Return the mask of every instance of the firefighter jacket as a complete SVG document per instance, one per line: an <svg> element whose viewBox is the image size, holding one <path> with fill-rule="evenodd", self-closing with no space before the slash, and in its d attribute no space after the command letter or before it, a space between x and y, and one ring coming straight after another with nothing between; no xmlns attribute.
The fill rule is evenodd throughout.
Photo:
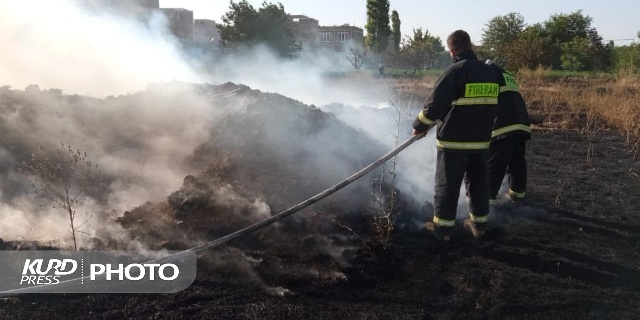
<svg viewBox="0 0 640 320"><path fill-rule="evenodd" d="M494 124L494 128L492 134L492 140L497 140L514 135L524 135L527 139L531 137L530 131L530 121L525 102L519 91L519 87L514 77L502 68L488 60L487 62L500 76L500 92L498 102L500 107Z"/></svg>
<svg viewBox="0 0 640 320"><path fill-rule="evenodd" d="M475 152L480 152L489 148L495 117L497 113L499 91L500 93L499 76L492 67L478 60L474 52L469 49L454 58L454 63L440 76L435 85L433 92L425 104L424 108L413 122L414 129L419 132L423 132L437 122L437 147L441 150Z"/></svg>

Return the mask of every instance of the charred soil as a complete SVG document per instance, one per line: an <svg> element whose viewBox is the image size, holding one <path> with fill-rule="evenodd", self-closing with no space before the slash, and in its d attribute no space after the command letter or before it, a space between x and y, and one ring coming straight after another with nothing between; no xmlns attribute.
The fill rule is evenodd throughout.
<svg viewBox="0 0 640 320"><path fill-rule="evenodd" d="M398 231L386 246L363 245L353 240L353 232L336 226L340 215L327 206L277 226L272 226L248 239L242 239L231 246L205 253L199 260L198 277L188 289L172 294L26 295L0 301L0 319L123 319L418 319L638 319L640 311L640 165L618 132L603 130L595 138L588 140L576 129L559 129L534 114L534 133L528 144L529 178L528 200L522 204L500 203L493 214L493 224L483 242L473 239L461 230L453 243L440 243L428 236L425 231ZM338 255L322 249L328 240L334 246L343 241L344 247ZM168 217L172 216L184 201L165 204ZM350 218L343 224L353 226L368 222ZM213 152L214 146L203 146L198 154ZM185 187L201 182L193 177L185 181ZM244 264L218 262L236 259L240 255ZM122 222L130 228L135 228L134 218ZM209 172L208 181L225 178ZM230 230L217 230L222 234Z"/></svg>

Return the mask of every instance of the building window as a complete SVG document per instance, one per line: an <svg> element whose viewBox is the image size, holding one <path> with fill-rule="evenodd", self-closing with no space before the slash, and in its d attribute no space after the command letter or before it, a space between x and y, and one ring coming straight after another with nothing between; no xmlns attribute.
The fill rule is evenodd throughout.
<svg viewBox="0 0 640 320"><path fill-rule="evenodd" d="M349 40L349 33L347 32L340 32L339 31L338 36L340 42L345 42Z"/></svg>
<svg viewBox="0 0 640 320"><path fill-rule="evenodd" d="M331 42L332 40L332 33L330 32L322 32L321 35L321 42Z"/></svg>

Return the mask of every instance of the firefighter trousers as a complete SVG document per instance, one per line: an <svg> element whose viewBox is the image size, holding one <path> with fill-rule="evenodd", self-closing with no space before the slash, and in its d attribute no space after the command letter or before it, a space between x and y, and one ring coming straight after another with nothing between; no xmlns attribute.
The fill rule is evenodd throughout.
<svg viewBox="0 0 640 320"><path fill-rule="evenodd" d="M486 160L487 162L487 152L469 152L447 151L438 150L435 184L434 207L435 213L434 224L441 226L453 226L455 223L458 201L461 187L464 179L469 199L469 208L471 216L479 221L484 222L489 213L489 195Z"/></svg>
<svg viewBox="0 0 640 320"><path fill-rule="evenodd" d="M516 194L523 198L526 191L527 177L527 164L525 159L527 135L513 135L497 140L491 142L489 156L487 163L489 181L490 199L496 199L506 173L508 177L508 181L511 194Z"/></svg>

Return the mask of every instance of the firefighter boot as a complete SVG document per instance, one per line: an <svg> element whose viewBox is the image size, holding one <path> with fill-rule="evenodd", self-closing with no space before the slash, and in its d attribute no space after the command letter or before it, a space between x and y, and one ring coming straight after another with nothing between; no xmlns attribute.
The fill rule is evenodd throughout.
<svg viewBox="0 0 640 320"><path fill-rule="evenodd" d="M524 192L518 192L514 191L511 189L510 188L507 194L507 197L512 203L517 204L523 204L525 199L526 193Z"/></svg>
<svg viewBox="0 0 640 320"><path fill-rule="evenodd" d="M451 240L451 236L455 228L453 227L449 227L439 226L430 221L425 224L425 228L438 240L447 242Z"/></svg>
<svg viewBox="0 0 640 320"><path fill-rule="evenodd" d="M466 219L464 222L464 228L468 231L470 231L475 238L478 239L482 238L484 236L486 229L486 223L476 223L474 222L470 219Z"/></svg>

